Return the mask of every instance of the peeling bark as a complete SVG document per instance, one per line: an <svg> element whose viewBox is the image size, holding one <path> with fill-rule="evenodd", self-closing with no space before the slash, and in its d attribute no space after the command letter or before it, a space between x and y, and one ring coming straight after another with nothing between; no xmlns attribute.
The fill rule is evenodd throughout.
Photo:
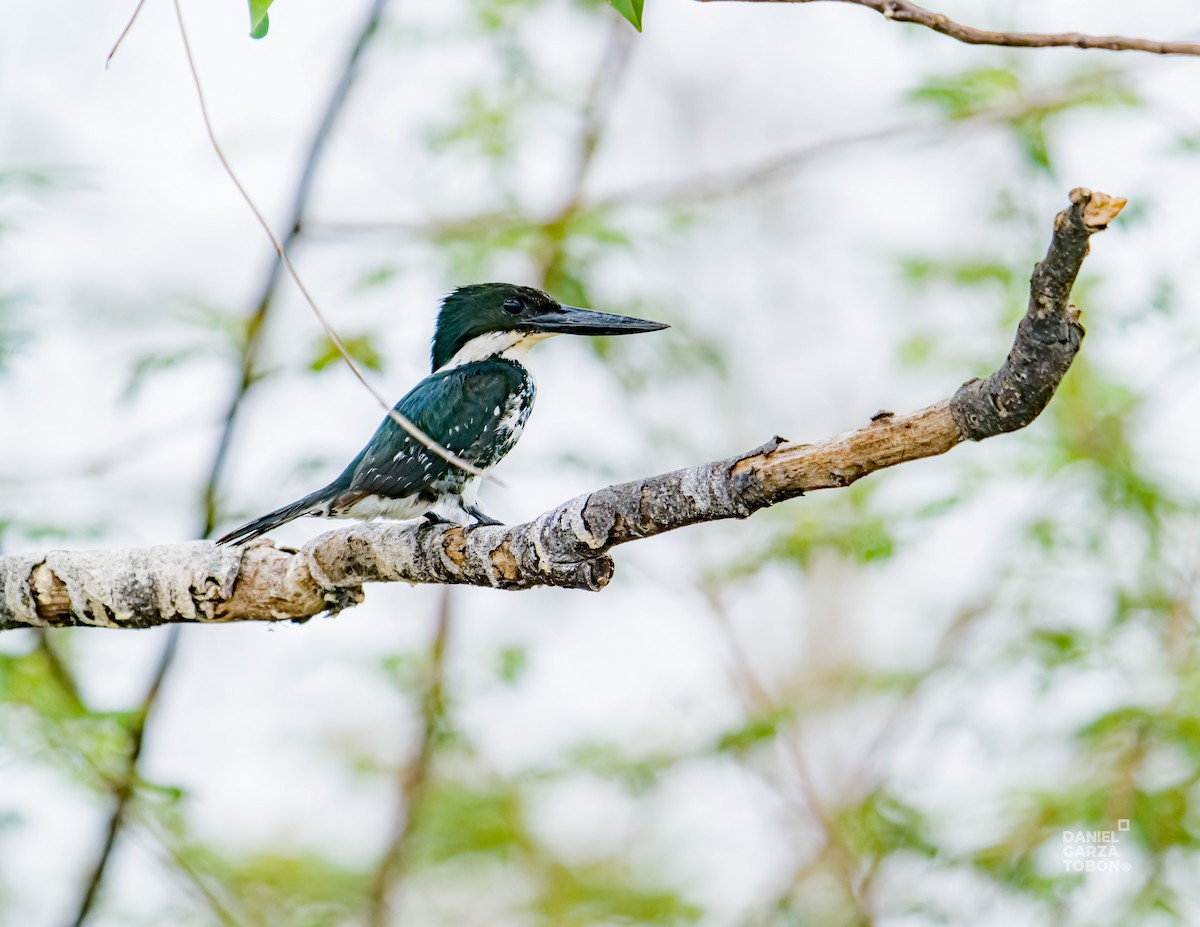
<svg viewBox="0 0 1200 927"><path fill-rule="evenodd" d="M1093 234L1106 228L1126 201L1078 188L1071 193L1071 206L1056 217L1049 254L1034 270L1029 305L1007 359L989 378L967 382L950 398L905 417L880 411L862 428L810 445L775 439L747 454L600 489L569 501L523 525L464 528L418 523L365 523L323 534L295 552L261 540L239 550L198 542L130 550L55 552L0 557L0 627L88 626L138 628L176 622L303 620L325 611L333 613L363 600L362 585L369 582L460 583L518 590L544 585L593 590L603 589L614 575L611 547L702 522L738 518L813 490L844 487L875 471L946 452L963 441L978 440L1026 427L1046 407L1078 350L1084 333L1068 297Z"/></svg>

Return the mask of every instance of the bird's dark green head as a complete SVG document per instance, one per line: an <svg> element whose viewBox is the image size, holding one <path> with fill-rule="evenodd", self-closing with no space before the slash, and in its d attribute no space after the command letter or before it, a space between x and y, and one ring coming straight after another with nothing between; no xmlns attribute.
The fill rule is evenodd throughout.
<svg viewBox="0 0 1200 927"><path fill-rule="evenodd" d="M527 344L553 334L618 335L660 330L669 327L661 323L562 305L547 294L534 288L504 283L486 283L459 287L444 299L438 316L432 348L432 368L436 370L455 360L479 359L501 353L523 343Z"/></svg>

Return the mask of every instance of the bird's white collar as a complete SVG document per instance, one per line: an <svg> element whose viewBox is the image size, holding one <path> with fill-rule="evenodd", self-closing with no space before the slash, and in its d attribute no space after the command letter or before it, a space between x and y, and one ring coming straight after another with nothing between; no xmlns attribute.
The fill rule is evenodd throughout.
<svg viewBox="0 0 1200 927"><path fill-rule="evenodd" d="M463 345L439 371L455 368L468 363L499 357L523 364L531 348L536 344L558 333L550 332L530 332L510 331L506 332L492 332L473 338Z"/></svg>

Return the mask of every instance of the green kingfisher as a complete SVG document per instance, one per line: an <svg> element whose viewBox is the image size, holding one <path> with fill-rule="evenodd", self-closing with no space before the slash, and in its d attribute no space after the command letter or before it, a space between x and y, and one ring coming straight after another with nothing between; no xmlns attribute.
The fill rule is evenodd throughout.
<svg viewBox="0 0 1200 927"><path fill-rule="evenodd" d="M540 290L506 283L487 283L460 287L442 300L432 341L432 372L397 403L394 409L439 445L483 472L493 467L516 445L536 398L534 381L524 362L532 345L556 334L619 335L660 330L669 327L661 323L562 305ZM480 478L434 453L387 417L368 443L333 482L293 503L254 520L221 537L217 544L244 543L300 516L409 519L424 515L430 522L501 524L483 513L476 502Z"/></svg>

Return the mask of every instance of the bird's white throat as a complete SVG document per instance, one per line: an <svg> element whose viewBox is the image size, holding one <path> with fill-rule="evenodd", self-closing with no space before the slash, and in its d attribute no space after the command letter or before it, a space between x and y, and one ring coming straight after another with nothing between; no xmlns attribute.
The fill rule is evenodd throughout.
<svg viewBox="0 0 1200 927"><path fill-rule="evenodd" d="M509 331L507 332L492 332L473 338L463 345L440 370L445 370L494 357L499 357L517 362L523 365L530 349L538 343L559 333L549 332L529 332Z"/></svg>

